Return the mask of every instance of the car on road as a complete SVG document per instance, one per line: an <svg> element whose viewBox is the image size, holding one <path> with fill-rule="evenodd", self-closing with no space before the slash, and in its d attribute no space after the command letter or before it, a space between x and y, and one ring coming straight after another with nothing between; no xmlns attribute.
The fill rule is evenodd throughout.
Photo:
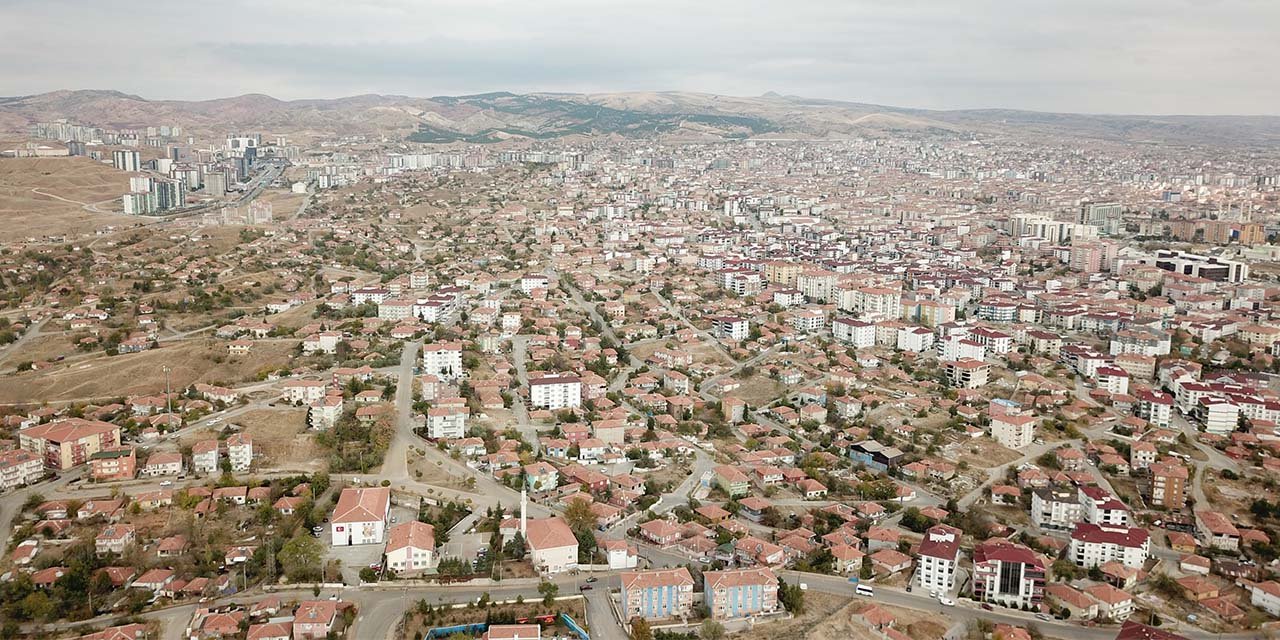
<svg viewBox="0 0 1280 640"><path fill-rule="evenodd" d="M1038 619L1044 621L1051 621L1052 617L1047 614L1043 613L1038 613L1034 615Z"/></svg>
<svg viewBox="0 0 1280 640"><path fill-rule="evenodd" d="M939 597L939 603L944 606L950 607L955 606L956 602L948 597Z"/></svg>
<svg viewBox="0 0 1280 640"><path fill-rule="evenodd" d="M173 484L173 482L169 480L165 480L161 482L160 482L159 486L162 487L171 487Z"/></svg>
<svg viewBox="0 0 1280 640"><path fill-rule="evenodd" d="M980 604L980 608L987 611L992 611L993 609L991 605L985 602Z"/></svg>
<svg viewBox="0 0 1280 640"><path fill-rule="evenodd" d="M331 601L337 601L339 598L338 594L331 594L328 599Z"/></svg>
<svg viewBox="0 0 1280 640"><path fill-rule="evenodd" d="M594 583L599 579L593 576L592 577L588 577L585 581L587 583Z"/></svg>
<svg viewBox="0 0 1280 640"><path fill-rule="evenodd" d="M593 589L592 585L588 584L584 584L580 586L580 591L586 591L591 590Z"/></svg>

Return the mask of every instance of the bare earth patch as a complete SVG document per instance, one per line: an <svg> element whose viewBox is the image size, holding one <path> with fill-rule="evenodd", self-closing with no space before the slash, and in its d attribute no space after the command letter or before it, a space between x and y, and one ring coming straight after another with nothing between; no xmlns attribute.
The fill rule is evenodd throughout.
<svg viewBox="0 0 1280 640"><path fill-rule="evenodd" d="M282 368L290 363L296 340L256 341L251 355L232 358L226 355L226 343L202 339L173 344L164 344L159 348L138 353L79 360L41 371L24 373L0 378L0 403L16 403L67 400L112 398L125 395L162 393L165 387L164 365L171 368L170 380L171 388L180 390L195 382L232 385L255 380L260 371Z"/></svg>

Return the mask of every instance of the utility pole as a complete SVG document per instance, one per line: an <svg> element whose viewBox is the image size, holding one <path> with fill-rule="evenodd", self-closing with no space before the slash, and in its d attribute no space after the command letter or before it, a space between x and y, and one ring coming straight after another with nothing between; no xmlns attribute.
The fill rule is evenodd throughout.
<svg viewBox="0 0 1280 640"><path fill-rule="evenodd" d="M167 412L167 413L172 414L172 404L170 380L170 374L171 370L170 366L166 364L161 367L165 375Z"/></svg>

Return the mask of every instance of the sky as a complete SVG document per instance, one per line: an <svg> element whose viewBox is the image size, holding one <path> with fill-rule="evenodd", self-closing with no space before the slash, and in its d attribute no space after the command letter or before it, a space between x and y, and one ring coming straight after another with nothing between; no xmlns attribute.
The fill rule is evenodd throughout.
<svg viewBox="0 0 1280 640"><path fill-rule="evenodd" d="M282 99L329 98L368 93L432 96L500 91L535 92L692 91L747 97L767 92L929 109L1006 108L1067 112L1159 114L1280 114L1280 84L1273 75L1280 56L1280 3L1275 0L657 0L616 2L611 0L201 0L0 0L0 95L25 95L60 89L114 89L152 99L208 99L260 92Z"/></svg>

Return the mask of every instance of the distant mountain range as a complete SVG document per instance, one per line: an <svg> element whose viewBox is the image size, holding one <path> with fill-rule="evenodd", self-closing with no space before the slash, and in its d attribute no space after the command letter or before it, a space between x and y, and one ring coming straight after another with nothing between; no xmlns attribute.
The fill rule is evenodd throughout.
<svg viewBox="0 0 1280 640"><path fill-rule="evenodd" d="M474 95L421 98L387 95L363 95L335 99L282 101L259 93L206 101L151 100L114 91L79 90L0 98L0 131L21 135L36 121L60 118L108 128L133 128L169 124L212 135L239 130L298 136L389 135L427 143L487 143L524 139L578 138L592 136L702 140L757 138L826 140L852 137L935 133L1031 136L1065 140L1082 138L1126 142L1252 147L1280 144L1280 116L1165 116L1065 114L993 109L944 111L913 109L769 94L757 97L734 97L685 92L643 92L584 94L552 93L517 94L501 92Z"/></svg>

